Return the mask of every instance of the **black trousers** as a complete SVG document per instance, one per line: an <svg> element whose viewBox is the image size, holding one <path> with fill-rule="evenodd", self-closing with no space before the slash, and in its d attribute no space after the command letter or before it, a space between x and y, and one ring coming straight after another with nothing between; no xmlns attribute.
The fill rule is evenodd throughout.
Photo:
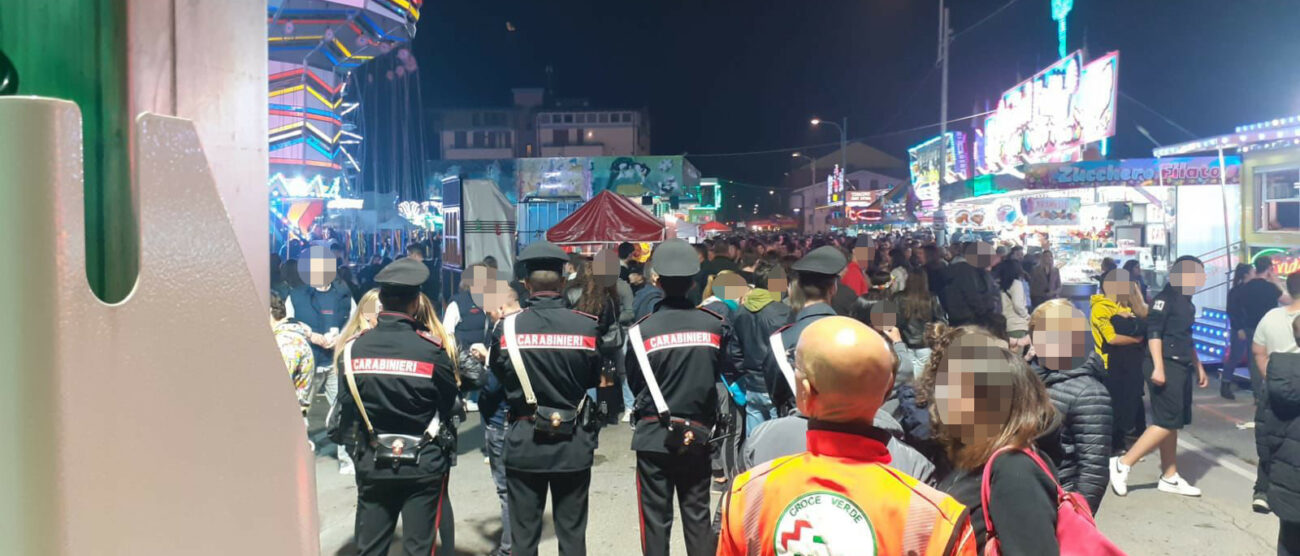
<svg viewBox="0 0 1300 556"><path fill-rule="evenodd" d="M712 478L709 455L683 456L649 452L637 452L637 483L640 512L643 554L650 556L668 555L673 515L673 495L677 494L682 515L684 537L688 556L716 554L717 537L713 532L710 515L710 490Z"/></svg>
<svg viewBox="0 0 1300 556"><path fill-rule="evenodd" d="M437 527L445 484L446 476L411 479L377 480L367 481L358 476L358 499L355 526L355 541L358 547L360 556L387 556L399 515L403 523L403 551L408 556L427 556L433 552L435 532Z"/></svg>
<svg viewBox="0 0 1300 556"><path fill-rule="evenodd" d="M512 556L536 556L541 538L548 489L553 497L552 508L556 536L559 546L559 554L567 556L586 556L585 535L588 517L588 495L591 478L591 469L564 473L533 473L506 469L506 476L512 545Z"/></svg>
<svg viewBox="0 0 1300 556"><path fill-rule="evenodd" d="M1277 552L1278 556L1300 556L1300 522L1295 522L1281 521L1279 525L1279 536L1277 546Z"/></svg>

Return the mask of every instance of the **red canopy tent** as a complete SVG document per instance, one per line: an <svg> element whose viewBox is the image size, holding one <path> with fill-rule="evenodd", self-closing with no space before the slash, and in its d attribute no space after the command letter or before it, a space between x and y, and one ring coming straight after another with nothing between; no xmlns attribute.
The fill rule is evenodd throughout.
<svg viewBox="0 0 1300 556"><path fill-rule="evenodd" d="M662 242L665 238L665 225L633 201L609 191L603 191L547 231L545 239L556 244L599 244L629 242Z"/></svg>
<svg viewBox="0 0 1300 556"><path fill-rule="evenodd" d="M727 232L731 231L731 227L716 221L711 221L701 226L701 231L708 232Z"/></svg>

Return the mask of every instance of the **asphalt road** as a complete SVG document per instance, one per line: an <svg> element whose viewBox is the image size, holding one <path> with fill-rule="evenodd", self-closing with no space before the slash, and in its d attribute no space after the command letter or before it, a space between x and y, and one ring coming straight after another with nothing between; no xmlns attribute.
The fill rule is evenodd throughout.
<svg viewBox="0 0 1300 556"><path fill-rule="evenodd" d="M1097 515L1098 525L1106 535L1131 555L1175 555L1256 556L1274 554L1278 523L1274 516L1255 514L1250 507L1256 460L1252 429L1241 430L1237 425L1252 420L1253 410L1250 392L1240 392L1235 402L1217 397L1217 382L1210 389L1198 390L1193 424L1180 436L1180 474L1205 491L1202 498L1177 497L1154 490L1159 473L1156 455L1148 456L1130 475L1130 494L1122 498L1108 492ZM632 555L640 553L633 454L628 448L632 434L625 424L604 429L592 479L587 551L594 555ZM499 509L488 466L479 452L483 430L473 414L462 428L459 464L452 471L450 490L455 514L457 554L476 555L489 554L500 534ZM352 477L339 475L331 447L321 445L317 461L317 484L323 554L355 554L351 542L356 491ZM558 554L548 514L541 555ZM685 554L679 525L673 532L673 553Z"/></svg>

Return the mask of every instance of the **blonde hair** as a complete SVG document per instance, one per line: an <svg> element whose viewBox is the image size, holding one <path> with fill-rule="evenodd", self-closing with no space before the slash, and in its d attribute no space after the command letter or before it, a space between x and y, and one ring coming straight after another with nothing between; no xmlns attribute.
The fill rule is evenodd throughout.
<svg viewBox="0 0 1300 556"><path fill-rule="evenodd" d="M1048 327L1047 325L1051 317L1071 316L1074 312L1078 312L1081 317L1085 317L1068 299L1060 298L1054 298L1046 301L1039 305L1030 315L1030 332L1045 331Z"/></svg>
<svg viewBox="0 0 1300 556"><path fill-rule="evenodd" d="M378 299L379 290L375 288L368 291L362 296L341 332L335 347L340 348L360 334L370 329L371 325L364 317L368 312L377 313L380 309ZM333 364L337 369L343 354L344 349L334 349ZM371 310L367 311L368 306Z"/></svg>
<svg viewBox="0 0 1300 556"><path fill-rule="evenodd" d="M415 321L425 326L431 334L440 340L452 363L452 368L457 386L461 386L461 378L459 374L458 351L454 336L447 332L437 317L431 301L424 293L420 293L414 317Z"/></svg>

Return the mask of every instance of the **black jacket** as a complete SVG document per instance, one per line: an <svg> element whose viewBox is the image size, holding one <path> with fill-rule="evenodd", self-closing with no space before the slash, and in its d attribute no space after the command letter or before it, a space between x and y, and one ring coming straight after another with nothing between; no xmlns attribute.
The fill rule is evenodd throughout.
<svg viewBox="0 0 1300 556"><path fill-rule="evenodd" d="M351 366L358 393L370 422L377 434L396 434L422 436L436 416L447 426L451 424L453 406L458 402L458 392L450 358L440 341L408 316L400 313L383 312L378 315L376 326L351 341ZM428 442L420 450L420 466L394 469L375 469L364 431L361 436L350 438L345 442L357 463L359 478L440 476L450 467L450 460L440 447ZM364 428L344 372L338 372L340 430L347 431L357 427Z"/></svg>
<svg viewBox="0 0 1300 556"><path fill-rule="evenodd" d="M1288 353L1272 353L1269 358L1266 383L1267 401L1264 413L1264 446L1271 455L1271 462L1267 472L1269 481L1268 500L1271 510L1282 520L1288 522L1300 521L1300 354Z"/></svg>
<svg viewBox="0 0 1300 556"><path fill-rule="evenodd" d="M956 260L947 267L944 278L945 284L940 298L952 327L968 324L988 324L994 315L1001 316L1000 297L995 281L988 271L976 267L963 260Z"/></svg>
<svg viewBox="0 0 1300 556"><path fill-rule="evenodd" d="M1054 556L1060 554L1060 547L1056 537L1056 504L1057 490L1050 477L1028 456L1022 453L1009 453L998 456L994 461L990 481L989 512L1005 556ZM940 482L938 488L966 506L979 549L982 554L987 538L987 525L984 518L981 497L983 466L974 470L956 472Z"/></svg>
<svg viewBox="0 0 1300 556"><path fill-rule="evenodd" d="M928 347L925 340L926 330L931 323L947 323L947 319L940 301L937 297L932 297L931 302L932 307L931 312L925 319L909 318L902 314L901 309L905 292L900 292L893 295L893 300L900 310L899 319L899 331L904 343L911 349L916 349ZM923 369L914 369L915 374L919 376Z"/></svg>
<svg viewBox="0 0 1300 556"><path fill-rule="evenodd" d="M649 362L671 416L695 421L706 428L712 428L717 421L719 402L716 387L723 372L731 372L727 359L727 346L731 341L731 331L722 316L710 310L694 307L684 298L668 298L660 305L657 311L637 323L646 349ZM628 387L637 394L633 414L637 424L631 446L636 451L665 453L666 428L658 421L658 412L646 382L645 375L634 349L629 345L626 362Z"/></svg>
<svg viewBox="0 0 1300 556"><path fill-rule="evenodd" d="M1058 414L1058 427L1055 434L1038 440L1040 447L1051 456L1058 470L1057 477L1064 490L1083 494L1095 514L1108 486L1112 428L1112 411L1110 394L1101 381L1105 376L1104 366L1098 354L1091 352L1079 368L1061 371L1050 371L1035 363L1034 370L1045 383ZM1052 443L1059 443L1059 448Z"/></svg>
<svg viewBox="0 0 1300 556"><path fill-rule="evenodd" d="M794 360L794 351L803 330L821 318L838 315L829 304L820 302L800 309L794 322L777 331L773 335L779 335L779 340L784 349L780 354L770 352L764 363L766 381L773 405L781 415L785 415L795 407L795 395L777 359L784 358L793 368Z"/></svg>
<svg viewBox="0 0 1300 556"><path fill-rule="evenodd" d="M516 334L520 339L521 355L539 406L574 411L586 396L586 390L599 386L602 363L600 341L609 325L600 323L594 316L569 309L562 295L552 292L540 292L530 298L530 308L519 313L516 319ZM507 469L529 472L570 472L588 469L592 466L597 432L579 426L572 439L560 440L536 436L531 418L537 409L527 403L515 369L503 344L504 320L493 329L489 359L491 371L504 386L511 421L506 434L504 464Z"/></svg>
<svg viewBox="0 0 1300 556"><path fill-rule="evenodd" d="M755 312L743 306L737 310L732 324L735 340L729 344L730 358L734 361L739 360L739 370L742 374L740 379L742 387L749 391L762 392L770 392L766 380L765 361L771 354L770 336L789 322L791 310L789 306L779 301L773 301Z"/></svg>

